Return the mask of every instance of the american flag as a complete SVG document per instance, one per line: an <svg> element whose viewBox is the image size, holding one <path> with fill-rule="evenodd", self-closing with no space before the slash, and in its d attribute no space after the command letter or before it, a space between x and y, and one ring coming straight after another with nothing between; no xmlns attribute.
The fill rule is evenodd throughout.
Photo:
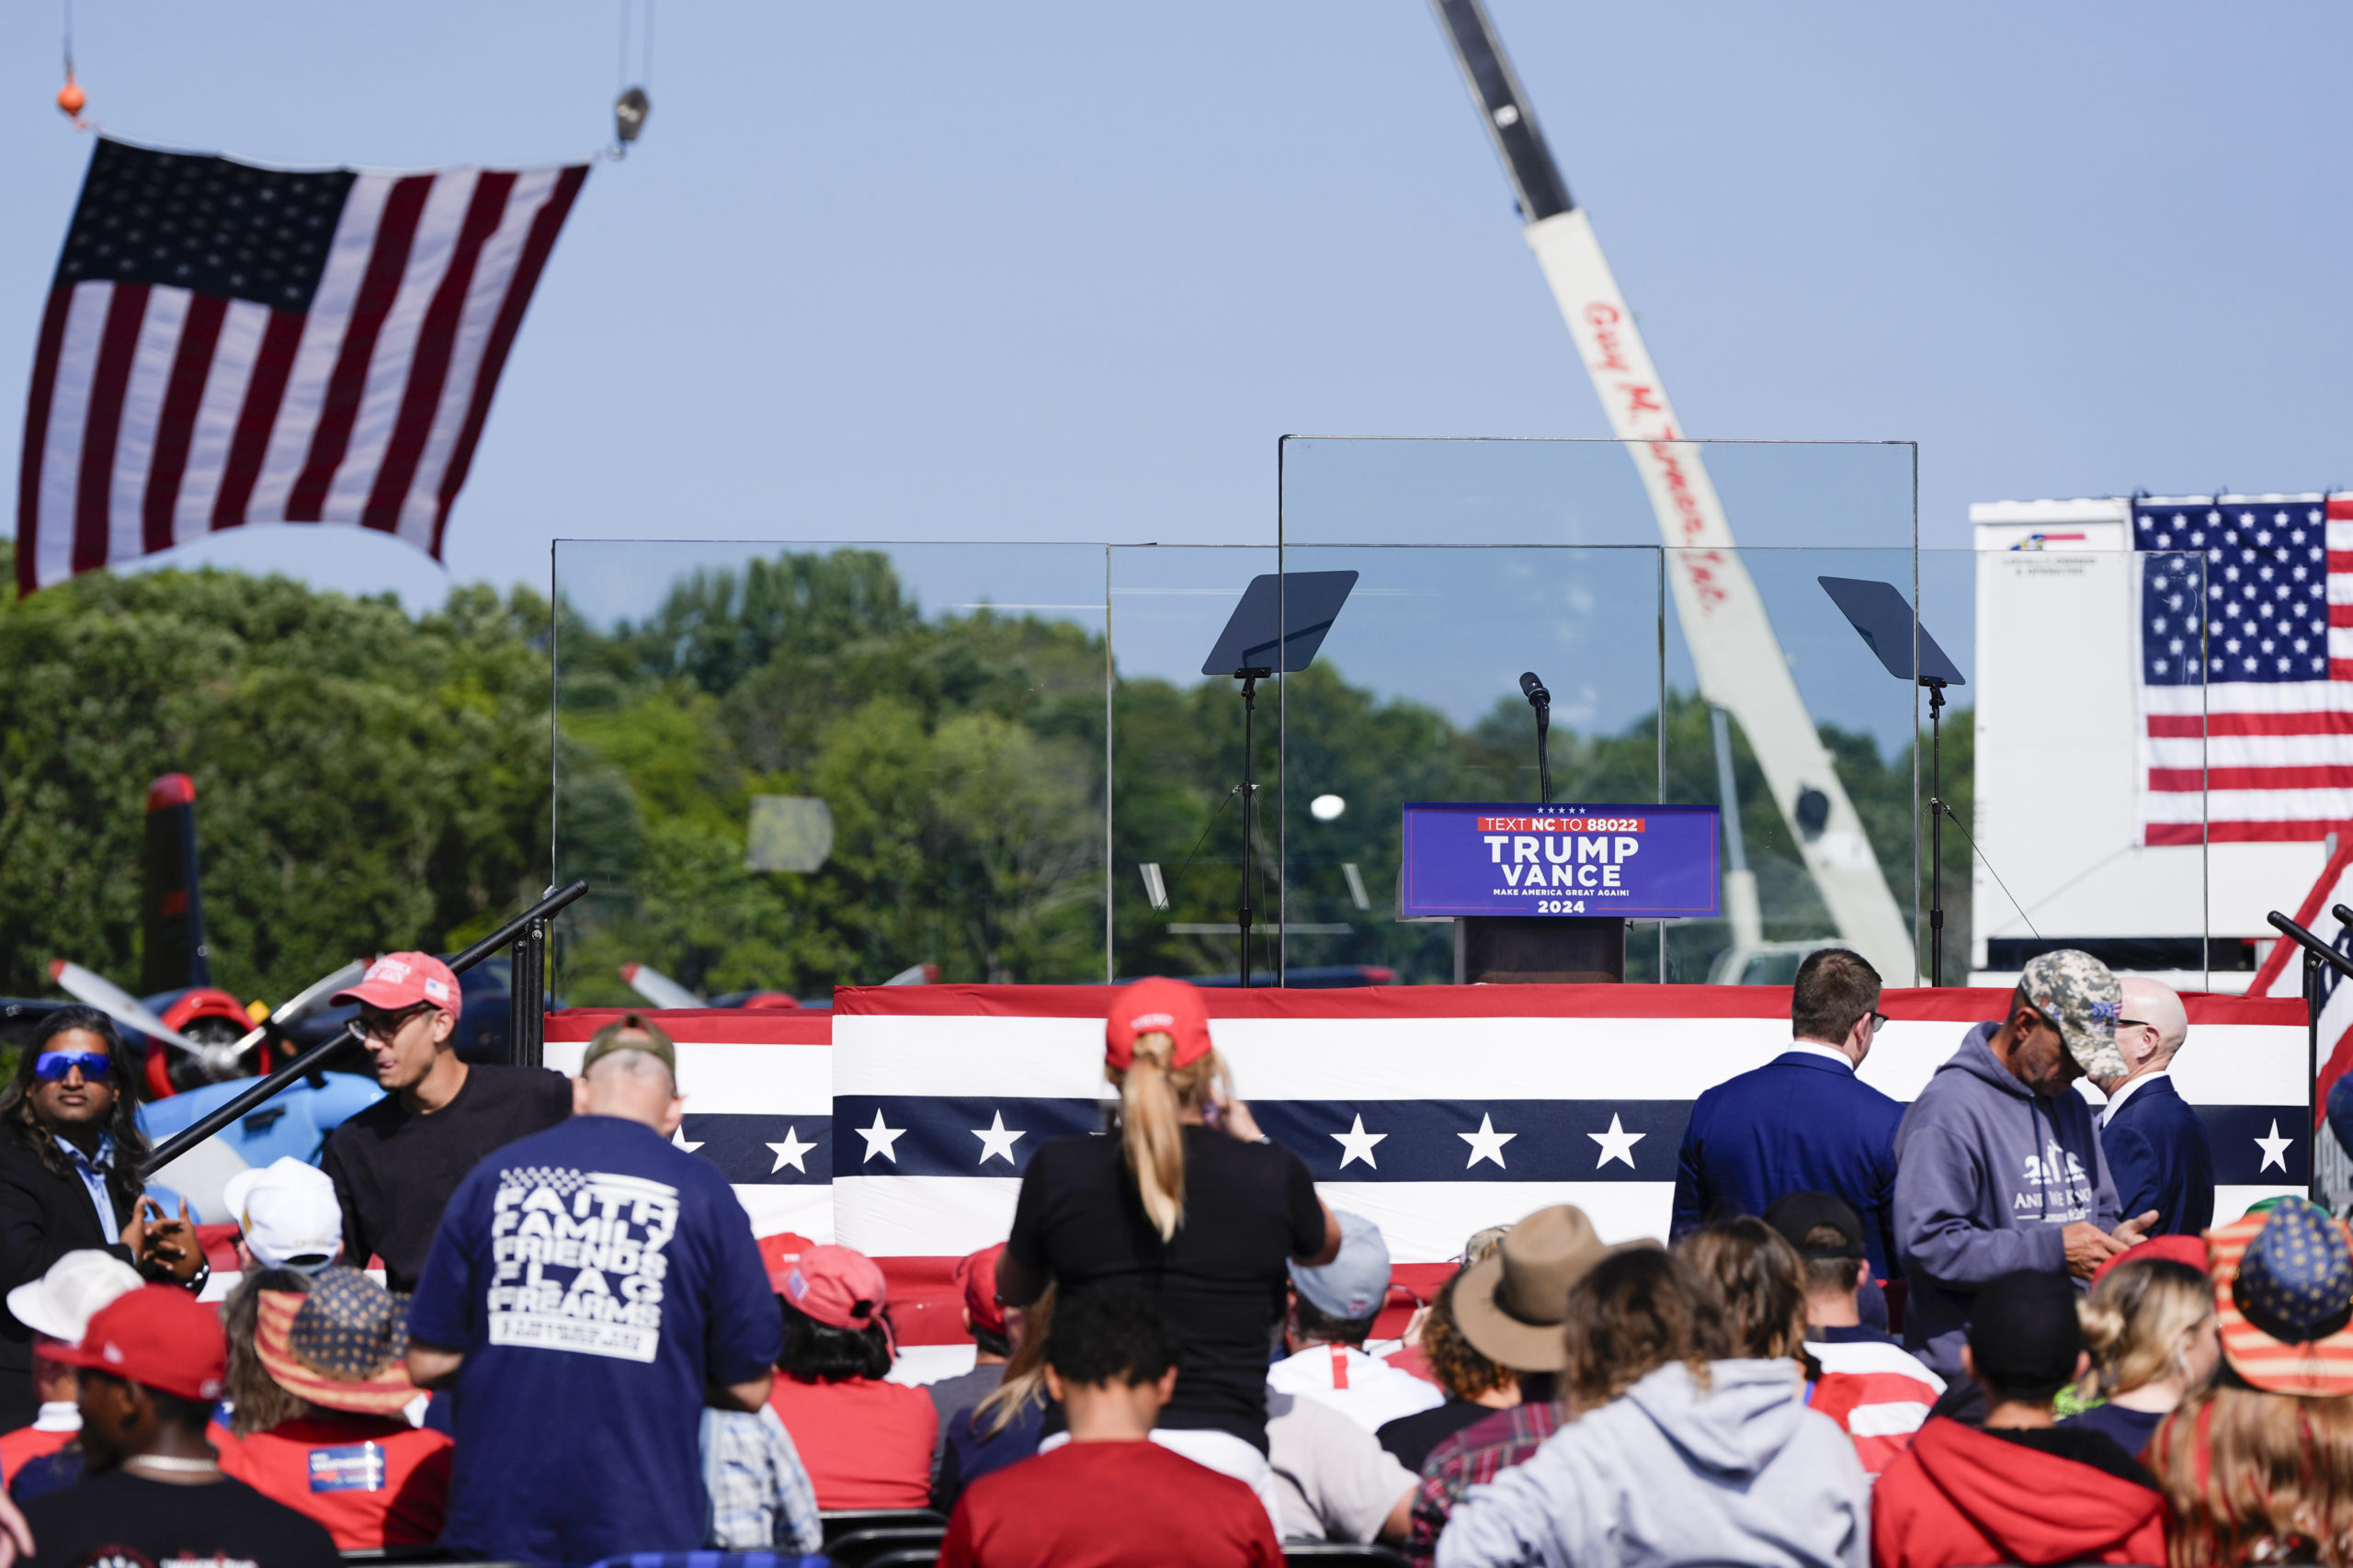
<svg viewBox="0 0 2353 1568"><path fill-rule="evenodd" d="M2321 840L2353 818L2353 497L2314 495L2152 499L2134 502L2132 542L2140 553L2138 687L2143 727L2140 814L2146 845Z"/></svg>
<svg viewBox="0 0 2353 1568"><path fill-rule="evenodd" d="M586 175L586 165L521 171L462 169L415 174L277 171L215 157L157 152L104 139L97 142L51 287L38 341L21 457L17 569L20 594L248 522L336 522L392 532L438 558L450 506L465 479L500 373L541 269Z"/></svg>

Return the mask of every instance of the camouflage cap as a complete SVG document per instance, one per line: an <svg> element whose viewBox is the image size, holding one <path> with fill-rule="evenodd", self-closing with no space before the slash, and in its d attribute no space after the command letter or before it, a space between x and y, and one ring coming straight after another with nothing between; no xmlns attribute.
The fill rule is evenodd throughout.
<svg viewBox="0 0 2353 1568"><path fill-rule="evenodd" d="M676 1077L676 1061L674 1042L665 1030L642 1012L630 1011L597 1029L585 1051L580 1071L583 1075L601 1058L618 1051L633 1050L648 1052L662 1061Z"/></svg>
<svg viewBox="0 0 2353 1568"><path fill-rule="evenodd" d="M2081 950L2063 949L2038 955L2024 967L2019 984L2029 1001L2058 1028L2067 1051L2088 1077L2097 1079L2126 1076L2130 1070L2114 1041L2114 1030L2121 1011L2121 985L2105 964Z"/></svg>

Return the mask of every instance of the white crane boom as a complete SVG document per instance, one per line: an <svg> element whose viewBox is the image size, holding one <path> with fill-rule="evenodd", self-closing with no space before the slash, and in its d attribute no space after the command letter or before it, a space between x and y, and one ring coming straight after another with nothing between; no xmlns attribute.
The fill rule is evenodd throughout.
<svg viewBox="0 0 2353 1568"><path fill-rule="evenodd" d="M1699 445L1686 438L1586 213L1573 203L1480 0L1431 0L1518 199L1527 238L1577 346L1616 437L1628 443L1668 550L1667 578L1704 699L1738 720L1840 937L1890 979L1918 976L1915 944L1786 663L1757 586L1742 560Z"/></svg>

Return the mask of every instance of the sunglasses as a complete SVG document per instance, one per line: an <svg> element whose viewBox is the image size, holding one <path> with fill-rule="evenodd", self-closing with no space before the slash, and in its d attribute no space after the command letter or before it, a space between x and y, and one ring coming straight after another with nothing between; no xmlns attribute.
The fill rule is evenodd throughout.
<svg viewBox="0 0 2353 1568"><path fill-rule="evenodd" d="M370 1008L362 1008L358 1020L358 1029L363 1039L379 1039L390 1041L410 1021L430 1009L428 1005L419 1005L396 1013L382 1013Z"/></svg>
<svg viewBox="0 0 2353 1568"><path fill-rule="evenodd" d="M104 1081L111 1078L112 1060L105 1053L49 1051L38 1054L34 1067L34 1077L42 1082L61 1082L77 1068L86 1081Z"/></svg>
<svg viewBox="0 0 2353 1568"><path fill-rule="evenodd" d="M1888 1015L1874 1010L1870 1015L1871 1025L1874 1034L1884 1028L1891 1020Z"/></svg>

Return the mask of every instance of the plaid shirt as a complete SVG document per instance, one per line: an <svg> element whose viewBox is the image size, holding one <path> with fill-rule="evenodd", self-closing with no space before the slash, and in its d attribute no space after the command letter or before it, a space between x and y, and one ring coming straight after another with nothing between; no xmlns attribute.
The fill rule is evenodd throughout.
<svg viewBox="0 0 2353 1568"><path fill-rule="evenodd" d="M776 1546L814 1554L823 1545L823 1530L813 1486L789 1434L773 1409L764 1404L757 1414L705 1409L700 1434L709 1523L703 1545L723 1551L765 1551Z"/></svg>
<svg viewBox="0 0 2353 1568"><path fill-rule="evenodd" d="M1562 1425L1557 1402L1548 1398L1530 1401L1486 1417L1441 1441L1432 1449L1423 1468L1412 1511L1412 1528L1404 1554L1416 1568L1430 1568L1438 1539L1452 1510L1471 1486L1490 1482L1502 1471L1527 1460Z"/></svg>

